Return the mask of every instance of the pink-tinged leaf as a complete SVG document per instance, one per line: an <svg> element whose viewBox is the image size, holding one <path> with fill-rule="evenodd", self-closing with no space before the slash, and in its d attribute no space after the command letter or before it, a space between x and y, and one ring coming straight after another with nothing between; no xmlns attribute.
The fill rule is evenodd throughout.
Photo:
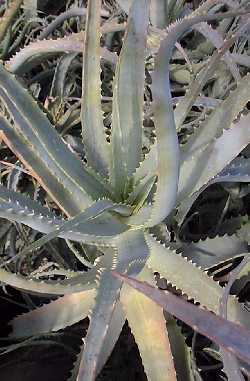
<svg viewBox="0 0 250 381"><path fill-rule="evenodd" d="M176 381L176 375L165 319L162 308L153 301L130 287L124 285L121 292L121 302L130 327L138 347L147 378L152 381ZM144 268L141 274L145 275L149 281L153 280L153 273L152 273Z"/></svg>
<svg viewBox="0 0 250 381"><path fill-rule="evenodd" d="M211 339L217 344L225 348L239 358L248 363L250 363L250 332L241 326L211 313L189 303L174 295L167 291L163 291L153 287L148 284L117 273L113 272L115 276L124 281L145 295L152 299L170 313L190 326L195 330Z"/></svg>
<svg viewBox="0 0 250 381"><path fill-rule="evenodd" d="M14 318L11 323L13 330L10 337L19 338L42 334L53 331L54 332L76 323L79 321L84 319L88 316L89 312L93 305L96 292L93 288L92 290L85 291L64 296L56 300Z"/></svg>

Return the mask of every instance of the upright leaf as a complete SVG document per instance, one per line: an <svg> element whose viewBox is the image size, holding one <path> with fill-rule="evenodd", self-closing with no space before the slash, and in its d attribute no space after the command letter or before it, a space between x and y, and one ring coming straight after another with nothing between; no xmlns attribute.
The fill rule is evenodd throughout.
<svg viewBox="0 0 250 381"><path fill-rule="evenodd" d="M127 29L122 49L116 69L113 92L113 101L112 130L111 141L113 157L111 180L117 191L120 197L124 195L127 179L135 170L140 164L142 152L142 134L143 112L144 74L146 37L149 13L149 0L138 0L133 2L130 12Z"/></svg>
<svg viewBox="0 0 250 381"><path fill-rule="evenodd" d="M85 38L84 56L83 63L82 99L81 115L82 125L82 132L88 164L98 172L107 177L110 165L110 150L105 135L104 127L102 119L101 102L100 62L100 22L101 0L93 0L88 2L87 19Z"/></svg>
<svg viewBox="0 0 250 381"><path fill-rule="evenodd" d="M176 377L171 350L166 327L166 323L162 309L147 297L139 293L128 286L124 285L121 292L121 302L127 317L129 325L134 336L139 349L145 371L149 381L176 381ZM144 269L140 276L140 279L151 279L150 283L154 282L152 273L148 269Z"/></svg>
<svg viewBox="0 0 250 381"><path fill-rule="evenodd" d="M152 91L153 89L154 110L156 134L157 138L157 155L158 163L157 172L158 178L156 192L154 197L153 210L150 220L147 225L152 226L162 221L171 211L176 203L179 172L179 149L170 90L169 73L170 68L169 65L173 49L175 44L185 31L194 25L200 22L215 19L219 19L235 15L235 13L228 12L224 14L206 14L203 7L211 6L212 2L207 2L198 9L194 17L185 17L180 21L169 27L168 32L165 38L162 42L158 53L156 57Z"/></svg>
<svg viewBox="0 0 250 381"><path fill-rule="evenodd" d="M175 27L162 42L158 53L156 57L152 88L153 94L154 119L156 132L157 168L157 188L154 197L153 210L149 224L152 226L162 221L168 215L175 205L177 195L179 171L179 150L178 139L176 131L170 87L169 72L169 64L173 48L178 38L178 33L176 36Z"/></svg>

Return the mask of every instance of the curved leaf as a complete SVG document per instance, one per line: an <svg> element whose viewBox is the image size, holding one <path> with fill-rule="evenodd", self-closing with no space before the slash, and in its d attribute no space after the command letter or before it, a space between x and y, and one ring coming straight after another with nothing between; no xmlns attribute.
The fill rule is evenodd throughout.
<svg viewBox="0 0 250 381"><path fill-rule="evenodd" d="M47 40L37 41L33 42L26 46L18 52L8 61L5 64L6 69L13 73L21 75L27 72L37 65L39 65L42 61L56 56L60 54L64 54L66 51L72 53L82 53L83 49L84 34L81 32L64 37L53 40ZM101 57L106 60L114 64L116 61L116 55L105 48L101 48Z"/></svg>
<svg viewBox="0 0 250 381"><path fill-rule="evenodd" d="M167 34L161 45L155 61L155 67L152 90L153 90L154 112L157 143L157 162L158 160L157 174L158 178L156 191L154 197L153 210L152 215L148 223L149 227L155 225L167 217L175 205L177 194L179 170L179 149L170 90L169 73L169 64L174 46L183 33L191 27L199 22L229 17L235 15L235 12L229 12L222 14L208 14L203 10L212 5L209 3L204 3L201 7L196 10L195 14L184 18L178 22L171 25L168 29Z"/></svg>

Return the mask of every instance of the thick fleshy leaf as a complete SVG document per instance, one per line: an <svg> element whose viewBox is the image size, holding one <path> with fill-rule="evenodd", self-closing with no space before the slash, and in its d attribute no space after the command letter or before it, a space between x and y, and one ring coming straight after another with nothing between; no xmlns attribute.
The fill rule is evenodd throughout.
<svg viewBox="0 0 250 381"><path fill-rule="evenodd" d="M101 0L93 0L88 3L84 53L83 62L81 110L82 133L85 146L86 157L89 165L97 172L107 177L110 170L110 147L107 142L102 119L101 103L100 58L100 22Z"/></svg>
<svg viewBox="0 0 250 381"><path fill-rule="evenodd" d="M169 7L168 3L164 0L158 0L157 2L153 1L151 2L150 13L150 19L153 26L159 28L163 29L167 26L168 16L168 7Z"/></svg>
<svg viewBox="0 0 250 381"><path fill-rule="evenodd" d="M152 87L153 93L154 111L157 145L157 174L158 178L156 191L154 197L153 210L151 218L147 225L152 226L162 221L171 211L176 203L179 171L179 149L170 90L169 73L170 69L169 64L175 44L185 31L199 22L226 17L234 15L234 13L226 12L228 13L214 15L205 13L204 9L212 5L204 3L195 13L194 17L185 17L178 22L171 25L168 29L167 34L161 45L155 61L155 68Z"/></svg>
<svg viewBox="0 0 250 381"><path fill-rule="evenodd" d="M84 33L80 32L61 38L50 40L35 41L26 46L14 55L10 60L5 63L6 68L13 73L21 75L27 72L37 65L41 64L41 61L57 56L60 54L64 54L66 51L72 53L82 53L84 46L83 42L84 40ZM116 55L105 48L101 48L101 58L105 59L113 64L116 62Z"/></svg>
<svg viewBox="0 0 250 381"><path fill-rule="evenodd" d="M182 196L180 192L178 195L178 201L181 200L180 205L178 205L177 214L175 217L179 224L181 225L185 217L189 211L195 201L206 188L211 185L216 183L233 182L250 182L250 159L240 158L236 158L227 166L216 176L210 180L197 191L188 197L187 197L182 200L181 201ZM180 184L182 181L182 176L185 172L181 171L180 176Z"/></svg>
<svg viewBox="0 0 250 381"><path fill-rule="evenodd" d="M0 216L9 220L18 222L29 226L34 229L46 234L54 232L56 229L60 229L68 221L55 215L46 208L42 206L37 202L19 193L10 190L5 187L0 185ZM100 215L100 216L86 222L79 222L76 226L72 226L70 230L61 231L61 233L57 231L56 237L57 236L75 241L97 245L110 245L115 236L127 231L128 227L117 220L113 219L107 215L105 216Z"/></svg>
<svg viewBox="0 0 250 381"><path fill-rule="evenodd" d="M167 331L165 318L162 309L147 297L139 293L128 286L124 285L121 291L121 302L132 332L139 349L143 364L148 380L153 381L175 381L176 377L174 365ZM146 277L147 280L154 284L153 273L145 268L140 274L139 279L143 279Z"/></svg>
<svg viewBox="0 0 250 381"><path fill-rule="evenodd" d="M217 283L204 272L194 264L178 254L162 245L149 235L145 233L147 242L150 248L151 254L146 264L155 271L160 273L162 277L163 277L175 287L180 290L190 298L199 303L206 308L219 315L220 300L222 296L223 290L218 283ZM231 297L230 296L228 304L228 319L246 326L249 327L249 317L247 313L240 305L235 298Z"/></svg>
<svg viewBox="0 0 250 381"><path fill-rule="evenodd" d="M5 284L32 294L38 294L46 296L61 295L66 295L83 291L87 291L96 288L96 278L98 277L98 273L103 269L112 267L113 259L114 249L105 247L101 249L105 255L98 257L95 261L92 268L86 272L78 273L74 276L70 275L70 279L58 280L57 281L51 280L39 280L35 278L24 276L10 272L0 268L0 282ZM63 275L67 275L67 273Z"/></svg>
<svg viewBox="0 0 250 381"><path fill-rule="evenodd" d="M40 230L40 228L42 232L45 227L43 227L44 221L49 225L54 222L55 226L61 218L58 218L47 208L43 206L38 202L35 201L21 193L15 192L7 188L0 184L0 213L1 217L6 218L13 220L17 219L18 222L22 222L29 225L33 222L35 230ZM50 229L50 227L47 228Z"/></svg>
<svg viewBox="0 0 250 381"><path fill-rule="evenodd" d="M169 74L169 63L175 43L186 28L181 24L177 24L168 34L165 40L162 41L159 51L156 57L152 88L153 96L154 118L156 133L157 167L156 173L157 175L157 185L156 192L154 196L153 209L149 224L151 226L155 225L163 220L171 211L175 204L177 195L179 171L179 147L174 118L170 87ZM178 34L178 26L181 30Z"/></svg>
<svg viewBox="0 0 250 381"><path fill-rule="evenodd" d="M85 291L64 296L58 299L19 316L16 317L10 322L13 330L10 337L19 338L35 335L40 335L49 332L57 331L66 327L74 324L88 316L89 312L93 305L96 293L96 289Z"/></svg>
<svg viewBox="0 0 250 381"><path fill-rule="evenodd" d="M174 318L169 315L166 319L167 321L167 329L170 342L171 349L174 361L175 368L176 370L177 380L184 381L199 381L194 375L194 371L192 366L191 355L191 348L186 344L184 335L182 334L180 325L178 326L177 322Z"/></svg>
<svg viewBox="0 0 250 381"><path fill-rule="evenodd" d="M214 238L207 238L206 240L202 240L196 243L183 244L181 250L183 255L196 264L204 269L214 266L222 262L229 260L234 257L239 256L247 251L247 243L241 240L235 236L226 236L220 237L218 236Z"/></svg>
<svg viewBox="0 0 250 381"><path fill-rule="evenodd" d="M60 235L71 232L73 230L80 229L84 224L90 220L92 220L107 211L122 212L128 213L130 209L124 205L120 205L116 204L109 200L99 200L79 214L71 219L65 222L56 228L48 234L33 243L24 249L19 255L23 255L33 250L37 249L46 243Z"/></svg>
<svg viewBox="0 0 250 381"><path fill-rule="evenodd" d="M13 126L4 119L0 117L1 138L5 143L20 160L29 171L39 182L48 193L57 203L63 211L75 214L77 211L77 206L74 199L70 197L70 193L68 188L63 186L59 178L46 165L41 158L37 156L37 151L31 147L29 142L17 131L13 130Z"/></svg>
<svg viewBox="0 0 250 381"><path fill-rule="evenodd" d="M43 40L49 37L49 35L53 33L55 29L56 28L65 21L73 17L82 17L83 21L85 18L87 13L87 9L84 7L75 7L73 6L69 8L64 12L62 12L51 21L41 32L38 37L39 40ZM109 12L103 9L101 13L103 17L107 17L109 16Z"/></svg>
<svg viewBox="0 0 250 381"><path fill-rule="evenodd" d="M142 127L143 119L142 115L143 109L144 79L146 36L149 13L149 0L139 0L133 2L129 16L127 29L122 49L116 69L114 82L113 97L112 129L111 142L113 157L111 180L120 196L127 192L124 189L128 177L133 173L140 163L142 154Z"/></svg>
<svg viewBox="0 0 250 381"><path fill-rule="evenodd" d="M183 160L184 160L193 154L193 153L212 141L212 139L217 137L221 135L223 131L229 129L237 116L242 110L246 104L250 99L249 89L250 83L250 75L245 75L239 82L235 90L230 93L230 94L212 113L195 131L193 135L189 138L188 142L182 147L182 156Z"/></svg>
<svg viewBox="0 0 250 381"><path fill-rule="evenodd" d="M81 361L77 381L94 381L98 371L98 364L101 360L102 352L102 348L105 342L108 333L108 329L120 294L121 281L113 277L109 271L102 269L99 274L100 278L98 288L97 295L95 299L95 304L90 315L90 323L87 335L85 339L85 347ZM115 269L115 263L114 261L113 269Z"/></svg>
<svg viewBox="0 0 250 381"><path fill-rule="evenodd" d="M20 140L24 140L37 161L51 173L61 185L61 188L65 187L72 195L71 199L78 205L78 211L80 205L82 209L90 204L91 197L100 196L106 193L103 186L97 179L95 174L85 167L82 164L63 142L33 99L12 76L0 65L0 96L1 100L7 108L14 122L14 130L19 144L18 148L21 152L21 158L27 163L29 163L29 156L23 156ZM40 180L39 168L33 168L32 173L35 173ZM42 181L46 182L46 177L42 177ZM49 183L46 185L49 191ZM90 197L87 192L92 195ZM10 127L10 125L3 127Z"/></svg>
<svg viewBox="0 0 250 381"><path fill-rule="evenodd" d="M157 159L156 142L154 142L151 146L148 154L146 154L144 160L141 162L139 167L138 167L133 175L133 182L136 188L139 184L144 184L151 178L155 175L157 167Z"/></svg>
<svg viewBox="0 0 250 381"><path fill-rule="evenodd" d="M149 177L147 181L144 180L140 182L136 185L126 201L126 202L130 204L135 205L133 212L134 213L136 214L145 204L148 197L153 188L157 176L153 175L152 177Z"/></svg>
<svg viewBox="0 0 250 381"><path fill-rule="evenodd" d="M181 200L188 195L197 191L205 184L214 177L228 165L250 142L250 113L245 116L243 115L239 120L232 124L230 129L224 130L222 135L218 138L200 149L195 151L194 155L191 155L182 162L180 174L180 178L178 199Z"/></svg>
<svg viewBox="0 0 250 381"><path fill-rule="evenodd" d="M227 350L246 362L250 363L250 332L239 325L231 322L219 316L217 316L208 311L204 310L185 301L167 291L163 291L151 286L150 284L116 273L115 276L119 279L123 280L131 286L153 300L170 313L187 324L200 333L207 336L213 341L227 349Z"/></svg>
<svg viewBox="0 0 250 381"><path fill-rule="evenodd" d="M118 301L115 306L115 308L109 325L107 334L103 344L101 352L99 356L97 370L97 374L99 374L112 352L121 332L126 319L123 311L121 305L122 304Z"/></svg>
<svg viewBox="0 0 250 381"><path fill-rule="evenodd" d="M126 271L127 274L132 275L137 275L142 270L149 255L149 250L143 231L139 229L135 230L129 230L118 237L116 241L117 257L117 269L120 271Z"/></svg>
<svg viewBox="0 0 250 381"><path fill-rule="evenodd" d="M59 99L62 99L64 92L66 76L74 59L75 59L77 55L78 54L74 52L72 53L67 53L60 58L57 64L50 92L51 97L59 97Z"/></svg>
<svg viewBox="0 0 250 381"><path fill-rule="evenodd" d="M95 286L95 268L93 271L91 270L87 273L79 276L61 281L45 281L27 277L14 273L7 271L0 267L0 282L6 285L9 285L20 290L33 294L39 294L43 296L48 296L70 294L81 291L93 289Z"/></svg>

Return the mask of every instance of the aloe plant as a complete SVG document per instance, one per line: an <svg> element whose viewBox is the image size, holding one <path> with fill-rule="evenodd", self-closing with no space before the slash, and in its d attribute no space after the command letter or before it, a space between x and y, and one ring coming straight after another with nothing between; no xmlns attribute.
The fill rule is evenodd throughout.
<svg viewBox="0 0 250 381"><path fill-rule="evenodd" d="M200 267L175 251L171 245L162 244L155 233L175 211L180 222L200 193L211 182L219 182L227 172L229 181L248 181L249 177L238 171L235 177L229 164L250 142L249 114L240 114L249 100L250 75L239 80L235 88L200 124L185 144L179 144L175 120L184 120L190 108L187 94L183 100L184 107L173 109L169 77L170 61L175 44L185 32L200 22L234 16L235 12L220 14L206 13L216 1L208 1L192 14L169 26L155 57L152 76L153 109L156 138L146 155L142 151L144 78L150 0L134 1L131 7L122 49L116 65L113 87L112 122L111 139L108 143L102 118L100 67L100 22L101 0L92 0L88 4L84 47L81 110L82 134L87 164L70 151L44 113L14 75L0 65L0 126L2 139L44 189L61 211L61 217L25 195L0 186L0 216L29 226L34 229L47 234L23 250L21 255L36 249L56 236L96 247L96 257L89 269L67 277L62 281L42 281L33 277L25 277L0 268L0 281L27 292L61 296L57 300L13 319L11 337L19 339L61 329L87 317L90 322L83 349L72 373L71 379L89 381L94 380L106 362L127 319L140 351L145 371L149 380L175 380L176 376L169 338L162 309L150 300L123 285L122 281L111 276L113 270L155 284L154 272L158 272L172 285L205 308L218 315L223 288L204 272L212 263L204 259ZM249 315L235 297L228 297L228 319L249 328ZM225 42L225 51L236 40L237 34ZM218 52L213 64L221 57L223 50ZM199 95L196 88L192 96Z"/></svg>

